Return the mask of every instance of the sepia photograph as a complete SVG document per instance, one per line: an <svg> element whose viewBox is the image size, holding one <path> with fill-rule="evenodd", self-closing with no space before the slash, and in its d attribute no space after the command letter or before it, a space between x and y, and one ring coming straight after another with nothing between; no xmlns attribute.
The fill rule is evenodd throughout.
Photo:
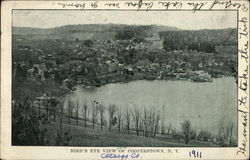
<svg viewBox="0 0 250 160"><path fill-rule="evenodd" d="M12 13L11 78L11 146L50 146L95 147L238 147L238 90L238 28L237 11L198 11L194 13L186 10L141 12L126 10L95 10L31 9L13 9Z"/></svg>

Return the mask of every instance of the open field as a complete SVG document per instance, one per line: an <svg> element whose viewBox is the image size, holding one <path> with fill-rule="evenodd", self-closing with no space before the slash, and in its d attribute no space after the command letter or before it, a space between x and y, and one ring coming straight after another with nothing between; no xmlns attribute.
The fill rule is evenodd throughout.
<svg viewBox="0 0 250 160"><path fill-rule="evenodd" d="M164 147L187 146L217 146L215 145L211 145L210 143L206 142L200 142L190 141L190 144L185 144L183 139L179 139L179 143L178 144L178 139L171 139L172 135L159 135L158 134L156 138L151 137L137 136L136 135L135 131L130 131L130 134L128 134L124 131L123 130L120 134L117 130L117 129L110 132L107 128L101 131L99 126L94 129L92 129L88 127L86 128L81 126L77 126L65 124L63 124L63 129L67 130L70 129L71 134L72 138L69 144L69 146L85 146L106 147L104 146L115 147ZM49 127L50 132L49 134L54 136L51 136L51 140L49 145L54 145L53 142L56 130L55 132L55 129L57 124L51 124Z"/></svg>

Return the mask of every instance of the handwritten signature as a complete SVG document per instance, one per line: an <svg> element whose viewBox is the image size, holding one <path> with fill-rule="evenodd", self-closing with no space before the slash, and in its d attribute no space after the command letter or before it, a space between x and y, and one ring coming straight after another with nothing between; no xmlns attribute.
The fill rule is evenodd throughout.
<svg viewBox="0 0 250 160"><path fill-rule="evenodd" d="M105 154L101 154L101 158L118 159L125 160L129 158L129 157L133 159L140 158L142 158L139 156L141 155L137 153L127 154L117 154L107 153L103 153Z"/></svg>

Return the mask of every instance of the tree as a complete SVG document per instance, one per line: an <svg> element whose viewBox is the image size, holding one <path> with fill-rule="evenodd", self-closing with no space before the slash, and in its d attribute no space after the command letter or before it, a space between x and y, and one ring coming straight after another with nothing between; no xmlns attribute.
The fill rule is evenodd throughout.
<svg viewBox="0 0 250 160"><path fill-rule="evenodd" d="M116 106L112 104L113 105L109 105L108 109L109 117L109 128L110 132L113 124L112 123L112 122L114 118L114 115L116 111Z"/></svg>
<svg viewBox="0 0 250 160"><path fill-rule="evenodd" d="M129 134L130 124L130 117L131 119L130 113L128 108L127 107L125 114L126 125L127 129L127 133Z"/></svg>
<svg viewBox="0 0 250 160"><path fill-rule="evenodd" d="M16 67L16 74L15 78L16 78L18 82L21 81L25 81L27 78L27 73L28 75L27 69L25 65L21 66L22 65L18 63Z"/></svg>
<svg viewBox="0 0 250 160"><path fill-rule="evenodd" d="M55 82L61 85L63 80L63 78L60 72L58 71L54 71L54 78Z"/></svg>
<svg viewBox="0 0 250 160"><path fill-rule="evenodd" d="M148 126L149 130L149 137L150 135L153 136L154 131L155 117L155 112L152 110L151 109L148 113L148 124L149 128Z"/></svg>
<svg viewBox="0 0 250 160"><path fill-rule="evenodd" d="M195 140L197 136L196 130L192 129L190 133L190 140Z"/></svg>
<svg viewBox="0 0 250 160"><path fill-rule="evenodd" d="M62 103L59 103L59 107L58 107L60 111L60 120L59 125L60 123L59 128L60 133L62 133L62 127L63 113L63 107ZM40 116L40 113L39 114Z"/></svg>
<svg viewBox="0 0 250 160"><path fill-rule="evenodd" d="M96 122L96 118L98 113L98 109L97 108L98 102L94 100L94 103L92 109L92 128L93 130Z"/></svg>
<svg viewBox="0 0 250 160"><path fill-rule="evenodd" d="M118 125L119 133L121 129L122 117L122 113L121 106L118 111Z"/></svg>
<svg viewBox="0 0 250 160"><path fill-rule="evenodd" d="M50 106L49 110L52 111L54 119L54 123L56 120L56 112L58 108L59 103L60 103L57 99L53 98L50 98L48 101L48 102L50 105Z"/></svg>
<svg viewBox="0 0 250 160"><path fill-rule="evenodd" d="M79 116L78 118L79 110L79 102L77 102L76 109L76 114L75 112L76 116L76 124L78 127L78 122Z"/></svg>
<svg viewBox="0 0 250 160"><path fill-rule="evenodd" d="M197 136L197 139L201 141L208 141L211 137L212 136L210 132L203 130L201 130Z"/></svg>
<svg viewBox="0 0 250 160"><path fill-rule="evenodd" d="M145 136L150 136L155 137L157 132L158 132L159 128L160 114L158 111L152 110L154 109L148 110L144 109L144 122Z"/></svg>
<svg viewBox="0 0 250 160"><path fill-rule="evenodd" d="M45 113L40 115L35 111L34 107L27 96L27 98L23 101L19 101L19 100L15 101L12 105L12 145L47 145L49 144L49 140L47 139L46 134L48 130L44 126L48 124L49 124L48 118Z"/></svg>
<svg viewBox="0 0 250 160"><path fill-rule="evenodd" d="M191 133L191 122L188 120L184 120L181 124L181 126L182 132L184 136L185 144L187 144L189 142Z"/></svg>
<svg viewBox="0 0 250 160"><path fill-rule="evenodd" d="M231 121L229 122L225 125L225 123L221 123L219 127L219 132L218 139L220 144L224 145L228 145L232 143L232 134L233 128L233 124Z"/></svg>
<svg viewBox="0 0 250 160"><path fill-rule="evenodd" d="M85 103L83 106L83 112L82 110L83 114L84 118L83 116L84 119L84 125L86 128L87 124L87 117L88 107Z"/></svg>
<svg viewBox="0 0 250 160"><path fill-rule="evenodd" d="M170 123L167 128L167 134L169 135L171 130L171 126L172 127Z"/></svg>
<svg viewBox="0 0 250 160"><path fill-rule="evenodd" d="M104 123L105 107L101 104L99 105L98 106L100 115L100 119L101 129L102 130Z"/></svg>
<svg viewBox="0 0 250 160"><path fill-rule="evenodd" d="M162 112L161 125L161 134L165 134L165 128L166 130L165 125L165 108L164 104L162 108Z"/></svg>
<svg viewBox="0 0 250 160"><path fill-rule="evenodd" d="M158 112L155 118L154 132L153 136L154 134L154 138L155 137L159 127L160 115Z"/></svg>
<svg viewBox="0 0 250 160"><path fill-rule="evenodd" d="M139 132L140 118L140 110L136 107L134 107L132 111L132 114L135 125L136 132L137 136L139 136Z"/></svg>
<svg viewBox="0 0 250 160"><path fill-rule="evenodd" d="M115 36L116 39L127 40L133 38L135 36L135 32L133 31L132 31L131 27L126 27L122 30L119 30Z"/></svg>
<svg viewBox="0 0 250 160"><path fill-rule="evenodd" d="M57 146L68 146L69 143L72 138L70 131L71 130L67 130L63 133L61 132L57 132L56 138L55 141L56 141L55 144Z"/></svg>
<svg viewBox="0 0 250 160"><path fill-rule="evenodd" d="M148 134L148 120L149 114L146 108L144 107L143 113L141 117L142 121L144 125L143 130L144 136L146 136L147 138Z"/></svg>
<svg viewBox="0 0 250 160"><path fill-rule="evenodd" d="M93 42L90 38L89 40L85 40L84 42L84 46L85 45L88 47L92 47L94 43Z"/></svg>
<svg viewBox="0 0 250 160"><path fill-rule="evenodd" d="M233 122L228 122L228 123L226 127L226 135L227 143L228 145L232 143L232 136L233 126Z"/></svg>
<svg viewBox="0 0 250 160"><path fill-rule="evenodd" d="M73 105L73 103L70 99L68 102L68 119L70 125L72 115Z"/></svg>
<svg viewBox="0 0 250 160"><path fill-rule="evenodd" d="M173 40L168 41L168 40L165 39L163 43L163 46L166 51L170 51L168 50L172 51L174 48L174 44Z"/></svg>
<svg viewBox="0 0 250 160"><path fill-rule="evenodd" d="M62 127L63 111L63 107L62 103L59 103L59 107L58 107L60 111L60 118L59 125L59 129L55 129L57 130L57 132L55 140L55 145L58 146L67 146L72 138L72 136L70 132L70 130L64 130L64 133ZM57 128L57 125L54 127Z"/></svg>

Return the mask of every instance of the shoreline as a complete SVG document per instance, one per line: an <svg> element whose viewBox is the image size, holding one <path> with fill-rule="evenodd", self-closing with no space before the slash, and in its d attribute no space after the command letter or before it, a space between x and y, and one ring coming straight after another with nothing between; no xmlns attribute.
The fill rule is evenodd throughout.
<svg viewBox="0 0 250 160"><path fill-rule="evenodd" d="M97 79L103 83L99 83L98 85L94 84L87 85L83 83L76 83L76 81L74 86L79 86L81 85L83 87L91 87L96 88L101 87L108 84L117 83L128 83L134 81L142 80L151 81L157 80L162 81L187 81L195 83L210 83L215 79L227 77L230 77L235 78L232 76L227 76L223 75L219 77L212 77L210 81L193 81L192 79L188 78L164 78L158 79L160 78L149 76L152 78L146 78L142 76L131 76L125 75L126 78L122 77L122 79L120 76L120 79L114 78L105 83L102 82L106 80L101 79Z"/></svg>
<svg viewBox="0 0 250 160"><path fill-rule="evenodd" d="M232 76L222 76L220 77L212 78L212 81L202 82L197 82L193 81L190 79L180 79L176 78L160 79L153 79L137 78L123 80L119 80L110 82L103 84L102 84L99 86L89 85L85 85L81 83L76 84L73 86L77 89L72 91L72 90L68 93L67 93L64 95L70 94L70 93L75 91L80 87L86 89L90 89L99 88L103 86L111 84L115 84L119 83L122 84L131 82L136 81L141 81L139 80L146 81L167 81L165 82L170 81L185 81L193 83L212 83L213 81L214 80L222 78L227 78L227 77L231 78L235 78ZM235 83L237 83L236 81L235 79Z"/></svg>

